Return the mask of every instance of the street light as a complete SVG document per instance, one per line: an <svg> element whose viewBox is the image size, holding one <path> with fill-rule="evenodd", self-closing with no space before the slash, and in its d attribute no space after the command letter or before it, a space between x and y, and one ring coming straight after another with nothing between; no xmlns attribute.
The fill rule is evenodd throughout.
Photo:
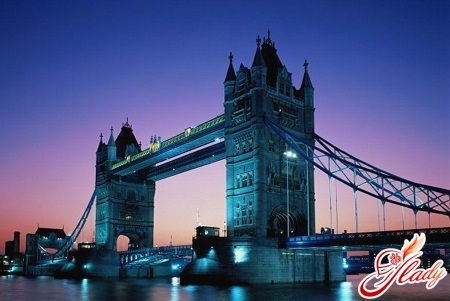
<svg viewBox="0 0 450 301"><path fill-rule="evenodd" d="M289 219L290 221L289 212L289 158L296 158L297 156L295 153L289 150L285 152L284 151L283 155L286 156L286 167L287 185L287 208L287 237L291 236L290 235Z"/></svg>

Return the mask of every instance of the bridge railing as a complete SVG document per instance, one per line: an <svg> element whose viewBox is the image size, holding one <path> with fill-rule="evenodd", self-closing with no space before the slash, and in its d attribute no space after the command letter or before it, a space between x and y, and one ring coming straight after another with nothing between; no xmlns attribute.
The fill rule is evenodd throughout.
<svg viewBox="0 0 450 301"><path fill-rule="evenodd" d="M424 233L426 236L426 242L431 243L447 243L450 248L450 227L445 228L438 228L416 229L400 230L371 232L351 233L333 234L317 234L309 236L300 236L290 237L285 240L286 246L288 248L323 246L337 246L370 245L397 244L402 244L404 239L411 239L414 235L414 233Z"/></svg>
<svg viewBox="0 0 450 301"><path fill-rule="evenodd" d="M151 259L151 261L155 261L174 257L187 256L192 256L192 245L180 245L178 246L170 246L156 247L150 248L136 249L125 251L118 252L120 257L120 261L121 265L130 264L134 262L147 259Z"/></svg>
<svg viewBox="0 0 450 301"><path fill-rule="evenodd" d="M360 191L381 201L384 210L385 202L412 209L415 215L420 211L445 215L450 217L450 190L412 182L392 174L365 162L353 156L332 144L314 133L311 135L315 142L308 142L266 117L266 122L271 129L282 138L289 147L308 162L329 176L352 188L354 192ZM357 215L357 203L355 199L355 218ZM358 232L358 219L356 218L356 232Z"/></svg>
<svg viewBox="0 0 450 301"><path fill-rule="evenodd" d="M224 114L218 116L195 127L190 127L185 130L185 132L176 135L164 141L162 141L159 147L159 150L166 148L178 142L188 138L192 135L200 134L219 124L224 122L225 118ZM137 154L132 156L128 159L123 160L113 165L111 169L115 169L125 165L130 162L151 154L154 152L149 148Z"/></svg>

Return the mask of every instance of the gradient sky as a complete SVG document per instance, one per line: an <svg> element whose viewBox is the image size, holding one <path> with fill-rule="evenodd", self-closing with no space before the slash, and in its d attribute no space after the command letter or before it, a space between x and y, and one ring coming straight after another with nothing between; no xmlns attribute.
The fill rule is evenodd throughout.
<svg viewBox="0 0 450 301"><path fill-rule="evenodd" d="M13 231L21 231L21 251L25 248L24 240L27 233L35 233L37 226L63 228L71 233L85 209L95 185L95 155L100 133L107 136L112 125L117 138L122 123L128 118L137 139L146 147L152 135L161 136L164 140L223 113L223 83L228 65L228 54L232 50L236 71L241 63L250 68L255 51L257 35L266 36L269 28L282 62L292 74L295 87L300 86L305 58L309 61L309 73L315 88L316 130L319 135L361 159L408 180L450 189L450 20L450 1L395 1L199 1L111 1L0 1L0 205L0 254L4 253L4 242L13 239ZM190 244L199 210L201 223L221 227L225 218L225 161L158 182L155 201L155 245L175 244ZM326 177L316 173L316 229L329 224L329 197ZM338 187L339 219L338 232L355 230L352 192ZM359 231L379 230L374 210L377 202L361 197ZM401 210L387 205L389 229L401 229ZM92 240L96 217L92 213L79 240ZM432 226L450 226L450 218L431 216ZM405 210L406 228L414 227L413 214ZM428 215L419 213L419 227L428 227Z"/></svg>

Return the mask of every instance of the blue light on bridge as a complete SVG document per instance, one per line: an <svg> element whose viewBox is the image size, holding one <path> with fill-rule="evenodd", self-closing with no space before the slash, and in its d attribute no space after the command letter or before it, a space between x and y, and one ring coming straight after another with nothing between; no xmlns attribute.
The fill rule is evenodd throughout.
<svg viewBox="0 0 450 301"><path fill-rule="evenodd" d="M236 263L242 263L248 261L249 258L248 253L249 253L247 248L241 247L236 247L235 245L234 252L234 256L235 260L233 261Z"/></svg>
<svg viewBox="0 0 450 301"><path fill-rule="evenodd" d="M173 264L172 266L172 270L180 270L181 269L181 265L179 264Z"/></svg>
<svg viewBox="0 0 450 301"><path fill-rule="evenodd" d="M349 266L347 262L346 258L343 258L343 267L344 269L348 269Z"/></svg>

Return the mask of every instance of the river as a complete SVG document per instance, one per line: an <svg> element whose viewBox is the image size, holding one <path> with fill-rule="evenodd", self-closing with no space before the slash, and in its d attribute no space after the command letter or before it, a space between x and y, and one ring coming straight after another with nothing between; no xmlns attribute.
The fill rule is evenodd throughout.
<svg viewBox="0 0 450 301"><path fill-rule="evenodd" d="M128 300L138 301L143 300L170 301L187 300L191 301L224 300L272 300L276 301L291 300L366 300L358 295L358 284L365 275L349 275L346 282L325 285L321 284L312 284L247 286L232 286L228 287L212 286L179 286L179 278L165 279L129 279L125 280L113 279L88 279L78 280L56 279L49 277L0 276L0 300L13 301L45 300L49 301L64 300L78 301L83 300L105 300L112 301L119 300L123 301ZM431 290L425 289L425 283L413 284L408 284L401 286L395 284L383 295L376 300L450 300L450 276L446 276Z"/></svg>

